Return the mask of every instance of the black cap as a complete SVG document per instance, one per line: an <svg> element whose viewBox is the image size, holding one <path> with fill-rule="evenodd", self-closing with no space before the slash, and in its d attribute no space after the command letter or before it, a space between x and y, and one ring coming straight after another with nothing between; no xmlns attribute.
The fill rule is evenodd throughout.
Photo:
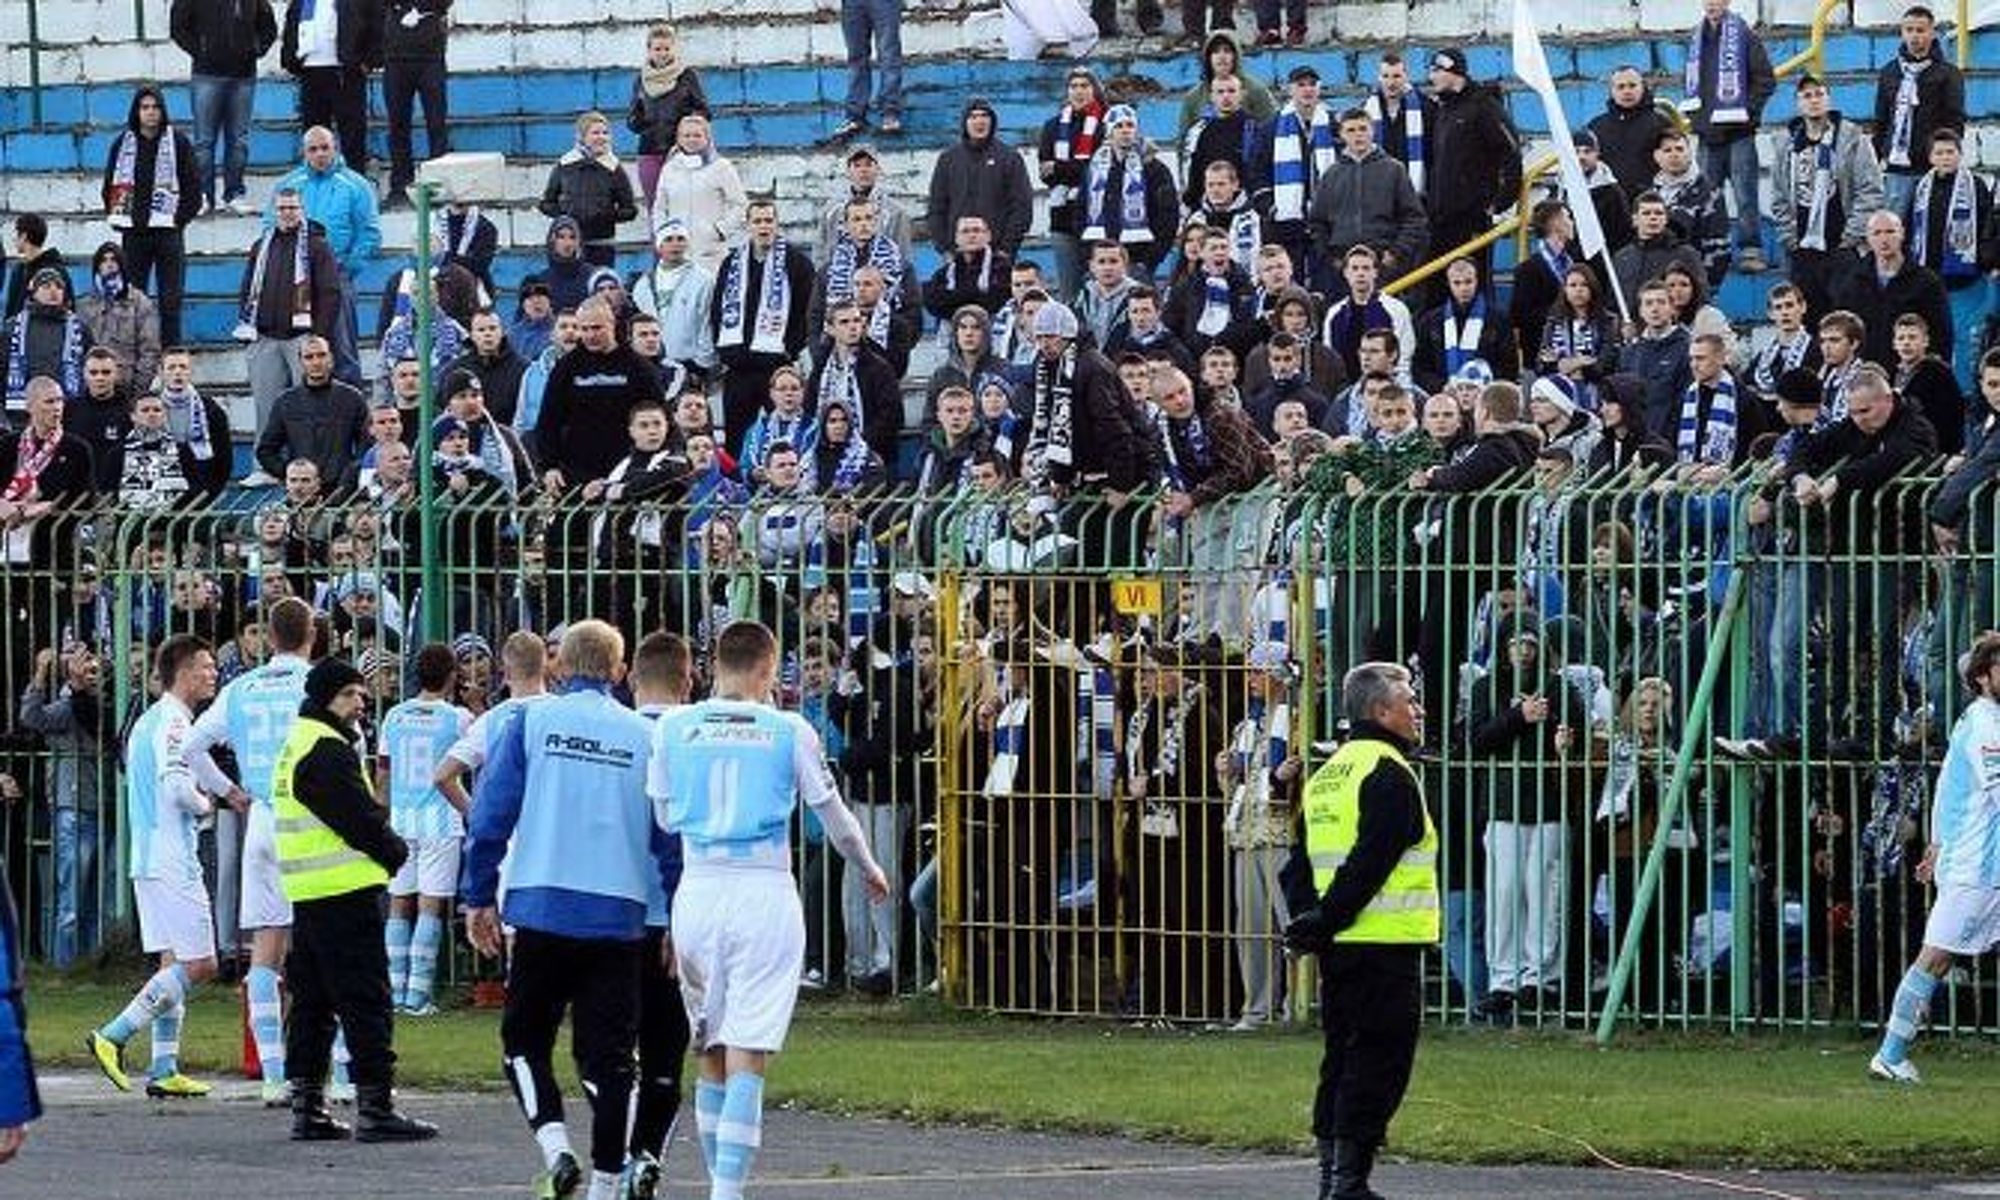
<svg viewBox="0 0 2000 1200"><path fill-rule="evenodd" d="M551 290L545 282L538 278L532 278L524 281L519 290L520 298L524 300L530 296L535 295L546 297L552 297Z"/></svg>
<svg viewBox="0 0 2000 1200"><path fill-rule="evenodd" d="M305 679L305 692L308 704L324 710L342 690L349 686L366 683L364 675L343 659L330 656L313 666Z"/></svg>
<svg viewBox="0 0 2000 1200"><path fill-rule="evenodd" d="M1595 133L1587 128L1581 128L1573 131L1573 142L1579 148L1587 147L1595 151L1600 149L1599 139Z"/></svg>
<svg viewBox="0 0 2000 1200"><path fill-rule="evenodd" d="M1320 75L1316 68L1308 63L1303 63L1292 68L1287 77L1288 82L1296 83L1308 79L1316 83L1320 81Z"/></svg>
<svg viewBox="0 0 2000 1200"><path fill-rule="evenodd" d="M442 395L448 398L466 391L483 391L483 382L480 377L469 369L461 368L452 371L446 376Z"/></svg>
<svg viewBox="0 0 2000 1200"><path fill-rule="evenodd" d="M1444 70L1463 77L1469 77L1469 69L1466 57L1462 51L1446 47L1435 52L1430 60L1430 69L1435 70Z"/></svg>

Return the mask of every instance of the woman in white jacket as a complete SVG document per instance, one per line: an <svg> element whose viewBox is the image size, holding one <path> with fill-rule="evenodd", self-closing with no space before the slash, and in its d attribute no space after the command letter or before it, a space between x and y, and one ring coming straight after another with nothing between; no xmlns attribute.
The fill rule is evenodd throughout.
<svg viewBox="0 0 2000 1200"><path fill-rule="evenodd" d="M676 216L685 222L689 241L688 258L714 273L730 246L742 234L748 197L735 166L715 151L708 119L696 113L682 117L677 127L675 148L663 164L651 213L656 245L666 219Z"/></svg>

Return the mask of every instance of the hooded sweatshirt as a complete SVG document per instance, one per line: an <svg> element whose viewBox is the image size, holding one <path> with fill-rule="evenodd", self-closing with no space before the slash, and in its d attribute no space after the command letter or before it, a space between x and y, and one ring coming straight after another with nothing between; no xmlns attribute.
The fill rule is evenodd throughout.
<svg viewBox="0 0 2000 1200"><path fill-rule="evenodd" d="M997 112L989 100L973 97L961 112L961 140L940 152L931 177L927 210L927 228L939 253L948 256L954 252L957 220L962 215L984 216L992 230L992 247L1011 256L1017 251L1030 226L1033 213L1033 192L1025 165L1019 153L999 136ZM986 138L974 140L967 130L971 115L983 112L993 120L993 130Z"/></svg>
<svg viewBox="0 0 2000 1200"><path fill-rule="evenodd" d="M573 310L589 297L589 277L596 268L583 257L581 228L573 217L557 216L550 224L546 242L546 265L537 277L548 286L554 311ZM578 235L579 243L577 253L568 258L558 258L554 243L556 233L565 228Z"/></svg>
<svg viewBox="0 0 2000 1200"><path fill-rule="evenodd" d="M102 195L107 213L117 213L126 206L124 195L129 187L130 229L168 229L186 226L200 214L203 197L202 180L192 142L166 119L167 103L158 87L144 83L135 89L128 111L126 132L110 141L103 172ZM140 132L139 102L149 96L159 102L163 119L159 130L151 137ZM158 169L163 141L172 139L173 180L159 180ZM134 141L130 181L120 178L119 161L127 139ZM172 201L171 211L156 211L155 197L159 205Z"/></svg>

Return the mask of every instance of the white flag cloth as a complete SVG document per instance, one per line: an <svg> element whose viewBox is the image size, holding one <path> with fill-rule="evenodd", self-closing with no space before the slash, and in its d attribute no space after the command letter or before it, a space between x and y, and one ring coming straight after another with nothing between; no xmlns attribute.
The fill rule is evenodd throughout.
<svg viewBox="0 0 2000 1200"><path fill-rule="evenodd" d="M1606 238L1590 196L1590 189L1579 162L1571 130L1544 53L1529 0L1515 0L1512 46L1515 74L1542 99L1563 183L1564 194L1569 198L1576 230L1585 258L1603 255L1608 259ZM1614 271L1607 282L1612 290L1619 312L1629 318L1633 316L1619 287Z"/></svg>
<svg viewBox="0 0 2000 1200"><path fill-rule="evenodd" d="M1085 5L1076 0L1002 0L1002 37L1009 58L1016 61L1033 61L1047 46L1062 44L1071 59L1083 59L1094 50L1099 37L1096 25Z"/></svg>

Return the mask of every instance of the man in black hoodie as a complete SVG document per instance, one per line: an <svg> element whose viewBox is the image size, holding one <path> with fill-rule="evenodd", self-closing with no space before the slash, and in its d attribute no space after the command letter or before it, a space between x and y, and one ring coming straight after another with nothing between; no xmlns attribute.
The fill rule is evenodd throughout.
<svg viewBox="0 0 2000 1200"><path fill-rule="evenodd" d="M65 309L73 309L75 297L73 286L61 251L48 244L50 235L46 219L36 213L20 213L14 218L12 243L14 262L7 280L5 317L11 319L21 311L31 297L33 280L45 268L54 268L58 273Z"/></svg>
<svg viewBox="0 0 2000 1200"><path fill-rule="evenodd" d="M1447 48L1433 55L1429 69L1437 105L1435 131L1431 139L1432 176L1452 186L1431 186L1426 202L1431 230L1429 249L1438 254L1460 245L1491 228L1491 213L1515 203L1522 175L1519 140L1497 86L1470 81L1468 61L1462 51ZM1491 247L1475 256L1481 279L1490 278ZM1434 287L1434 295L1442 296L1442 289Z"/></svg>
<svg viewBox="0 0 2000 1200"><path fill-rule="evenodd" d="M215 142L222 139L225 147L221 203L246 216L258 211L246 194L244 176L248 161L248 138L256 84L257 62L277 40L278 30L270 0L174 0L170 18L171 40L190 56L195 152L199 175L199 194L205 207L216 201Z"/></svg>
<svg viewBox="0 0 2000 1200"><path fill-rule="evenodd" d="M293 994L287 1029L286 1057L292 1085L293 1141L344 1140L351 1131L327 1112L324 1091L337 1018L349 1047L359 1118L358 1140L366 1142L420 1141L436 1137L437 1127L399 1114L393 1104L392 1012L384 934L384 899L387 883L408 857L409 847L392 829L358 752L356 721L372 700L363 674L340 658L326 658L314 666L305 679L305 698L276 764L273 801L278 822L277 856L294 917L285 974Z"/></svg>
<svg viewBox="0 0 2000 1200"><path fill-rule="evenodd" d="M984 217L991 232L993 246L1012 260L1032 223L1033 192L1025 165L1019 153L999 136L997 114L990 100L974 96L963 109L961 141L940 151L930 179L926 226L940 256L952 256L959 217L970 214Z"/></svg>
<svg viewBox="0 0 2000 1200"><path fill-rule="evenodd" d="M134 92L125 132L112 140L103 170L102 195L110 226L120 231L125 283L150 295L157 302L162 342L172 345L180 341L182 304L185 287L185 247L182 229L201 213L204 198L200 165L192 142L168 122L164 97L158 87L145 83Z"/></svg>
<svg viewBox="0 0 2000 1200"><path fill-rule="evenodd" d="M642 401L665 403L658 372L637 353L617 341L615 316L607 299L593 298L578 309L576 326L579 339L577 346L557 361L548 382L536 431L545 486L557 495L589 481L604 478L630 451L628 427L631 410Z"/></svg>
<svg viewBox="0 0 2000 1200"><path fill-rule="evenodd" d="M496 422L510 426L514 423L522 380L528 364L510 345L498 314L490 308L481 308L472 315L469 328L470 349L447 368L443 377L449 379L455 371L465 371L480 379L489 411Z"/></svg>
<svg viewBox="0 0 2000 1200"><path fill-rule="evenodd" d="M723 383L723 412L727 450L734 454L767 400L771 373L779 366L796 360L813 335L809 315L816 274L808 254L781 237L775 201L758 197L747 206L748 239L725 255L710 299L709 320L719 363L727 370ZM785 272L782 287L771 286L768 273L774 269Z"/></svg>

